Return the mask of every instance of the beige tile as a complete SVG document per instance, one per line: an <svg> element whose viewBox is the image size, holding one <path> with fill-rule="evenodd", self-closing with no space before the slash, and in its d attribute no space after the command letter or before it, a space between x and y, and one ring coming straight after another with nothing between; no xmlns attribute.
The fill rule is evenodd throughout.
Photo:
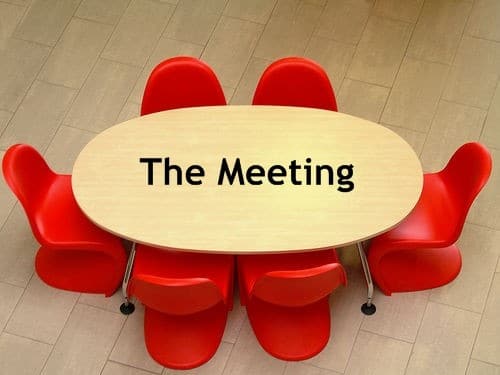
<svg viewBox="0 0 500 375"><path fill-rule="evenodd" d="M472 359L471 360L466 375L500 375L500 366L496 366Z"/></svg>
<svg viewBox="0 0 500 375"><path fill-rule="evenodd" d="M112 25L116 24L124 13L131 0L109 0L105 1L97 0L83 0L80 5L75 14L75 16L82 18Z"/></svg>
<svg viewBox="0 0 500 375"><path fill-rule="evenodd" d="M377 310L376 314L369 316L365 316L362 324L361 329L377 334L409 342L415 342L416 336L426 308L429 295L428 291L408 293L396 293L391 296L386 296L376 289L374 297L374 301L376 301Z"/></svg>
<svg viewBox="0 0 500 375"><path fill-rule="evenodd" d="M256 57L272 60L291 55L303 55L307 45L321 14L322 8L299 0L278 0L276 7L265 29L255 50L254 55Z"/></svg>
<svg viewBox="0 0 500 375"><path fill-rule="evenodd" d="M142 67L146 62L154 47L167 24L173 12L174 8L171 4L153 2L149 0L132 0L112 35L101 56L108 59L124 63Z"/></svg>
<svg viewBox="0 0 500 375"><path fill-rule="evenodd" d="M33 236L26 216L20 204L16 204L12 212L0 231L0 242L2 246L0 253L0 281L15 285L22 287L26 287L34 271L34 258L39 246Z"/></svg>
<svg viewBox="0 0 500 375"><path fill-rule="evenodd" d="M75 18L73 18L66 29L41 71L38 78L41 80L52 83L74 88L81 88L85 80L96 61L101 51L104 47L113 29L112 26Z"/></svg>
<svg viewBox="0 0 500 375"><path fill-rule="evenodd" d="M120 312L120 306L124 301L121 289L116 292L110 297L106 297L101 294L97 294L81 293L77 303L88 305L112 312L116 313Z"/></svg>
<svg viewBox="0 0 500 375"><path fill-rule="evenodd" d="M497 264L496 272L499 273L500 273L500 256L498 261Z"/></svg>
<svg viewBox="0 0 500 375"><path fill-rule="evenodd" d="M363 319L363 315L360 309L362 303L366 301L366 286L359 261L355 266L350 266L348 261L343 258L342 262L347 271L348 287L339 287L332 295L330 299L331 327L330 338L326 347L316 356L306 362L318 367L331 370L342 373L345 371L356 337L358 331ZM350 257L357 258L355 248L351 247L348 251Z"/></svg>
<svg viewBox="0 0 500 375"><path fill-rule="evenodd" d="M128 316L124 326L116 342L112 352L109 358L111 360L159 374L162 372L163 367L152 359L146 349L144 338L144 308L138 300L135 304L136 308L135 312Z"/></svg>
<svg viewBox="0 0 500 375"><path fill-rule="evenodd" d="M127 101L123 107L115 123L119 123L124 122L130 119L135 118L140 116L140 112L141 104L135 102L129 101Z"/></svg>
<svg viewBox="0 0 500 375"><path fill-rule="evenodd" d="M348 68L352 60L356 47L350 44L342 43L327 39L313 36L310 40L306 50L304 56L312 59L319 63L326 71L329 77L335 92L338 93Z"/></svg>
<svg viewBox="0 0 500 375"><path fill-rule="evenodd" d="M102 375L149 375L154 374L154 373L142 370L127 366L117 363L109 361L108 361L101 374Z"/></svg>
<svg viewBox="0 0 500 375"><path fill-rule="evenodd" d="M500 274L495 274L489 293L488 298L479 330L472 355L472 358L484 361L496 365L500 365L500 345L498 344L500 335L500 321L498 318L498 312L500 308Z"/></svg>
<svg viewBox="0 0 500 375"><path fill-rule="evenodd" d="M95 138L95 133L90 132L65 126L61 126L58 130L45 153L46 160L52 169L58 173L65 174L71 174L72 172L73 165L79 153L91 139Z"/></svg>
<svg viewBox="0 0 500 375"><path fill-rule="evenodd" d="M469 212L468 219L469 222L500 230L500 163L498 162L500 159L500 151L495 149L490 149L493 161L493 166L492 173L486 185L480 193L473 204Z"/></svg>
<svg viewBox="0 0 500 375"><path fill-rule="evenodd" d="M328 0L303 0L307 3L312 4L318 6L324 7L327 4Z"/></svg>
<svg viewBox="0 0 500 375"><path fill-rule="evenodd" d="M24 288L0 282L0 299L2 302L0 305L0 333L4 328L19 300L24 291Z"/></svg>
<svg viewBox="0 0 500 375"><path fill-rule="evenodd" d="M499 25L500 13L500 3L495 0L478 0L475 1L465 30L467 34L478 37L493 40L500 41L500 29Z"/></svg>
<svg viewBox="0 0 500 375"><path fill-rule="evenodd" d="M13 114L13 113L8 111L2 110L0 110L0 134L1 134L3 130L4 130L11 118Z"/></svg>
<svg viewBox="0 0 500 375"><path fill-rule="evenodd" d="M340 373L329 370L319 368L311 365L298 362L288 362L285 371L282 375L340 375Z"/></svg>
<svg viewBox="0 0 500 375"><path fill-rule="evenodd" d="M497 85L497 87L491 103L480 140L482 142L487 146L495 148L500 149L500 85Z"/></svg>
<svg viewBox="0 0 500 375"><path fill-rule="evenodd" d="M224 333L222 340L223 341L234 344L237 340L242 327L247 316L245 307L240 304L240 300L238 288L236 286L235 289L233 303L233 309L229 312Z"/></svg>
<svg viewBox="0 0 500 375"><path fill-rule="evenodd" d="M472 5L471 3L466 1L446 0L425 2L418 22L415 29L407 51L407 55L412 57L429 61L445 63L449 65L452 61L461 38L464 27Z"/></svg>
<svg viewBox="0 0 500 375"><path fill-rule="evenodd" d="M490 103L495 91L497 81L500 76L500 43L464 36L460 44L452 67L450 72L445 90L442 98L464 104L487 109Z"/></svg>
<svg viewBox="0 0 500 375"><path fill-rule="evenodd" d="M412 349L412 344L390 338L376 335L368 332L359 331L345 375L369 374L372 375L404 374L407 363Z"/></svg>
<svg viewBox="0 0 500 375"><path fill-rule="evenodd" d="M38 342L25 338L19 337L5 333L0 334L0 353L3 353L0 357L0 373L5 374L27 375L38 374L41 370L47 357L49 356L52 346L47 344Z"/></svg>
<svg viewBox="0 0 500 375"><path fill-rule="evenodd" d="M18 38L52 46L55 45L78 6L81 0L34 0L23 19L17 28L14 34Z"/></svg>
<svg viewBox="0 0 500 375"><path fill-rule="evenodd" d="M434 373L443 375L464 373L466 369L481 315L447 306L429 302L413 350L406 373L410 375L417 374Z"/></svg>
<svg viewBox="0 0 500 375"><path fill-rule="evenodd" d="M400 127L383 124L382 125L388 128L393 131L405 140L413 149L417 155L420 155L423 149L426 138L426 133L419 132Z"/></svg>
<svg viewBox="0 0 500 375"><path fill-rule="evenodd" d="M5 178L0 178L0 207L3 207L0 211L0 228L1 228L9 216L16 201L16 197L11 191L4 179ZM0 150L0 159L3 159L5 152Z"/></svg>
<svg viewBox="0 0 500 375"><path fill-rule="evenodd" d="M226 101L226 102L230 102L235 91L235 88L223 85L222 88Z"/></svg>
<svg viewBox="0 0 500 375"><path fill-rule="evenodd" d="M129 98L129 100L139 103L141 103L145 86L150 74L156 65L165 60L177 56L190 56L199 58L203 50L203 46L195 44L162 37L153 51L135 85Z"/></svg>
<svg viewBox="0 0 500 375"><path fill-rule="evenodd" d="M208 42L220 18L225 6L226 0L179 0L179 3L165 31L164 35L170 38L193 43L204 45Z"/></svg>
<svg viewBox="0 0 500 375"><path fill-rule="evenodd" d="M80 92L63 122L65 124L78 128L95 132L99 132L114 124L140 72L140 68L138 68L103 59L99 59Z"/></svg>
<svg viewBox="0 0 500 375"><path fill-rule="evenodd" d="M373 5L375 0L328 0L325 8L320 18L316 29L314 35L346 43L357 44L361 37Z"/></svg>
<svg viewBox="0 0 500 375"><path fill-rule="evenodd" d="M350 67L347 73L348 77L358 80L390 87L392 86L402 60L411 34L412 24L400 21L373 16L369 20L365 30L356 50Z"/></svg>
<svg viewBox="0 0 500 375"><path fill-rule="evenodd" d="M241 374L250 375L273 374L279 374L283 373L286 363L271 356L261 348L247 319L240 332L238 339L228 360L223 375L237 375Z"/></svg>
<svg viewBox="0 0 500 375"><path fill-rule="evenodd" d="M5 0L3 1L7 3L14 4L24 6L30 5L29 4L33 1L31 0Z"/></svg>
<svg viewBox="0 0 500 375"><path fill-rule="evenodd" d="M15 310L5 329L6 332L20 336L29 338L50 344L55 344L80 294L56 289L45 284L35 274L30 281L25 292Z"/></svg>
<svg viewBox="0 0 500 375"><path fill-rule="evenodd" d="M224 15L238 18L257 23L266 24L269 19L277 0L255 0L251 1L243 0L229 0L224 11Z"/></svg>
<svg viewBox="0 0 500 375"><path fill-rule="evenodd" d="M262 25L228 17L222 16L220 21L205 49L201 57L201 59L211 66L214 70L223 86L236 87L244 71L263 29Z"/></svg>
<svg viewBox="0 0 500 375"><path fill-rule="evenodd" d="M249 62L236 90L231 100L231 104L244 105L248 105L252 103L253 98L255 90L257 86L259 80L265 69L273 62L269 60L252 57Z"/></svg>
<svg viewBox="0 0 500 375"><path fill-rule="evenodd" d="M124 316L120 314L108 312L88 306L77 304L74 309L45 366L42 374L52 375L63 374L99 374L103 368L124 321Z"/></svg>
<svg viewBox="0 0 500 375"><path fill-rule="evenodd" d="M399 126L412 130L423 132L428 131L442 91L445 83L448 70L446 65L421 61L409 58L405 58L402 64L381 118L381 122L391 125Z"/></svg>
<svg viewBox="0 0 500 375"><path fill-rule="evenodd" d="M389 88L349 79L346 78L343 82L342 87L338 95L338 103L339 111L345 113L376 122L378 122L390 92Z"/></svg>
<svg viewBox="0 0 500 375"><path fill-rule="evenodd" d="M8 38L10 38L15 29L22 17L25 11L24 7L11 4L4 3L0 3L0 49L4 49L7 44Z"/></svg>
<svg viewBox="0 0 500 375"><path fill-rule="evenodd" d="M480 135L486 114L486 111L479 109L445 101L440 101L425 144L421 156L421 160L424 171L432 172L442 169L456 150L465 143L478 140Z"/></svg>
<svg viewBox="0 0 500 375"><path fill-rule="evenodd" d="M389 18L396 19L403 21L415 23L419 17L420 13L424 0L377 0L373 10L373 14L380 16Z"/></svg>
<svg viewBox="0 0 500 375"><path fill-rule="evenodd" d="M462 269L458 277L451 283L445 286L432 290L430 300L450 305L475 312L482 313L485 305L490 284L496 269L496 264L500 251L498 244L500 240L500 232L471 224L466 224L463 230L457 245L461 251L462 259Z"/></svg>
<svg viewBox="0 0 500 375"><path fill-rule="evenodd" d="M214 356L211 360L201 366L191 370L174 370L165 368L161 375L221 375L223 371L232 349L234 345L222 342Z"/></svg>
<svg viewBox="0 0 500 375"><path fill-rule="evenodd" d="M0 147L5 148L16 143L26 143L31 145L36 148L41 152L47 147L58 128L75 95L76 90L39 81L35 81L12 119L0 138Z"/></svg>
<svg viewBox="0 0 500 375"><path fill-rule="evenodd" d="M0 51L0 82L3 82L0 86L0 108L14 112L22 100L26 92L34 80L50 51L50 48L28 42L10 38Z"/></svg>

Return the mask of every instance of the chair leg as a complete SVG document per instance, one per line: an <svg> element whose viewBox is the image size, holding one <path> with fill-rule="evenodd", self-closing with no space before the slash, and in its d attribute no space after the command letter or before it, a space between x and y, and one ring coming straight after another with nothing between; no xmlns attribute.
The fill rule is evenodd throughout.
<svg viewBox="0 0 500 375"><path fill-rule="evenodd" d="M367 293L367 302L361 306L361 311L366 315L373 315L376 311L376 306L372 303L374 286L371 275L366 255L361 242L357 242L357 246L361 261L364 272L368 290Z"/></svg>

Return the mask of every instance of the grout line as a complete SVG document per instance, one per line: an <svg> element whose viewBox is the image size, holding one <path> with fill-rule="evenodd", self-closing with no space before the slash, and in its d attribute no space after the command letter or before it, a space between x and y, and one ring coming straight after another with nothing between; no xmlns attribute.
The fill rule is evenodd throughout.
<svg viewBox="0 0 500 375"><path fill-rule="evenodd" d="M112 360L108 360L107 362L115 363L116 364L133 369L134 369L154 375L161 375L163 372L163 368L162 371L160 373L152 372L148 370L128 364L125 364L118 361ZM102 375L102 370L101 373ZM104 371L104 368L103 369Z"/></svg>
<svg viewBox="0 0 500 375"><path fill-rule="evenodd" d="M426 300L427 299L425 308L419 323L415 336L415 340L413 344L412 343L412 348L406 365L404 370L404 374L407 374L408 368L409 365L412 357L415 351L415 345L417 342L422 325L426 314L428 310L430 293L429 294L428 292Z"/></svg>

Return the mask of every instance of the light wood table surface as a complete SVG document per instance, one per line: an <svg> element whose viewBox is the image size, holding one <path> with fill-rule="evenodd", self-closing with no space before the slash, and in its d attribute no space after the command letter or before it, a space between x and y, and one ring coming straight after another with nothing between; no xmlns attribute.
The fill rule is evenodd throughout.
<svg viewBox="0 0 500 375"><path fill-rule="evenodd" d="M83 212L95 223L106 230L135 242L173 249L233 254L301 251L353 244L381 233L396 225L412 210L420 195L423 181L421 165L417 156L409 145L391 130L377 124L341 113L307 108L260 106L220 106L172 110L133 119L109 128L95 137L80 153L73 168L72 183L76 199ZM232 166L236 158L240 159L244 173L250 165L257 164L267 169L274 165L283 165L288 176L274 180L283 180L283 185L272 185L265 176L261 185L229 184L226 178L223 185L217 184L223 157ZM289 165L293 159L301 166L331 165L335 171L341 165L352 164L354 189L349 192L340 192L336 174L333 186L323 174L322 185L315 185L315 174L310 185L305 185L304 168L297 171L297 178L303 181L303 185L295 185L291 182ZM182 175L183 185L176 185L175 173L171 173L171 185L164 185L164 164L155 164L153 186L147 183L147 164L138 161L144 158L170 158L170 164L180 165L184 173L191 164L201 165L205 172L201 185L190 185Z"/></svg>

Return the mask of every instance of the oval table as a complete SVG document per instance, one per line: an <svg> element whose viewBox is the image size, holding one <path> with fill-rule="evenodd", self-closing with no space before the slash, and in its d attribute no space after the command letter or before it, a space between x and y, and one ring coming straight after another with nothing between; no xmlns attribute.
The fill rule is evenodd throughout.
<svg viewBox="0 0 500 375"><path fill-rule="evenodd" d="M181 251L244 254L298 252L358 244L369 288L367 305L371 305L373 286L361 242L390 229L406 217L418 200L423 182L421 164L413 150L403 139L387 128L372 122L337 112L308 108L269 106L218 106L171 110L136 118L114 126L97 135L80 153L73 167L72 184L77 203L91 221L106 230L134 242ZM239 160L241 171L234 166Z"/></svg>

